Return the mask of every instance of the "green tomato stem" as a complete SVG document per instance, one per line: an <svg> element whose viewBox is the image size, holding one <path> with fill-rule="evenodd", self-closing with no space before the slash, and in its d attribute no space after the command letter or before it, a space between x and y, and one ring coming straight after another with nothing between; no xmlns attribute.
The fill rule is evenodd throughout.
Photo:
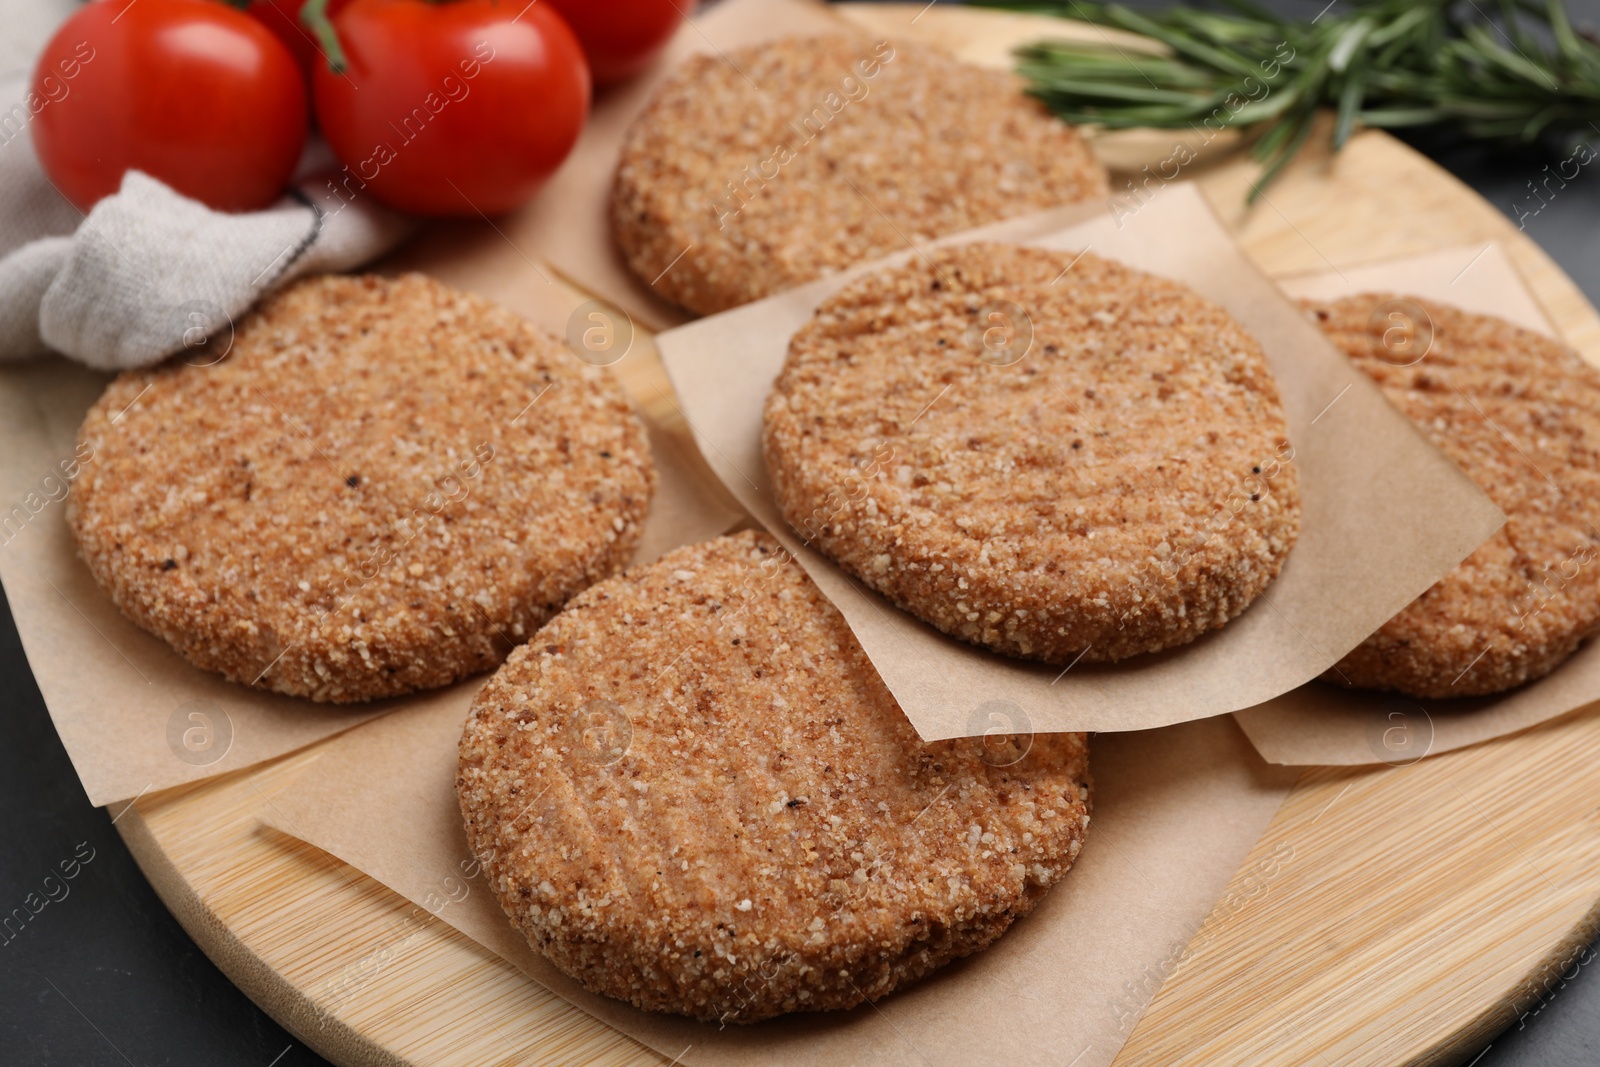
<svg viewBox="0 0 1600 1067"><path fill-rule="evenodd" d="M327 13L329 0L307 0L300 11L300 21L316 37L331 72L340 75L347 69L348 60L336 31Z"/></svg>

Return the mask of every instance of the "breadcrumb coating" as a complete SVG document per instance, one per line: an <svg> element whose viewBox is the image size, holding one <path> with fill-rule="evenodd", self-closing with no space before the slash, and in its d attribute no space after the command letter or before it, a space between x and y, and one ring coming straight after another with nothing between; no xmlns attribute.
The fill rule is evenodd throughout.
<svg viewBox="0 0 1600 1067"><path fill-rule="evenodd" d="M1058 205L1107 195L1107 176L1082 137L1025 94L1015 75L971 66L926 46L833 35L789 39L687 59L673 72L628 132L615 177L612 204L613 229L632 271L672 301L698 313L711 313L745 303L926 240Z"/></svg>
<svg viewBox="0 0 1600 1067"><path fill-rule="evenodd" d="M1312 318L1362 371L1378 383L1387 398L1494 501L1508 517L1504 527L1326 673L1324 680L1431 699L1502 692L1550 673L1600 626L1600 525L1600 371L1564 344L1500 319L1409 296L1361 294L1331 303L1303 302Z"/></svg>
<svg viewBox="0 0 1600 1067"><path fill-rule="evenodd" d="M752 1022L784 1012L846 1008L883 995L995 940L1068 870L1081 848L1089 816L1086 736L1064 734L921 742L838 613L769 534L748 532L687 547L589 589L507 661L476 699L461 741L457 789L471 844L511 921L557 966L588 988L646 1009L726 1022Z"/></svg>
<svg viewBox="0 0 1600 1067"><path fill-rule="evenodd" d="M364 701L442 685L494 666L578 591L623 567L638 539L656 481L645 433L618 386L510 312L417 274L397 279L320 276L271 297L240 325L228 356L208 367L172 361L119 376L85 418L79 440L94 450L69 498L69 520L83 561L123 613L198 665L245 684L326 702Z"/></svg>
<svg viewBox="0 0 1600 1067"><path fill-rule="evenodd" d="M778 504L788 522L808 541L893 602L947 633L1006 654L1058 664L1117 660L1184 644L1240 614L1277 575L1300 532L1300 493L1278 390L1258 343L1226 312L1180 285L1093 255L986 244L952 247L860 279L824 302L795 337L765 409L764 451Z"/></svg>

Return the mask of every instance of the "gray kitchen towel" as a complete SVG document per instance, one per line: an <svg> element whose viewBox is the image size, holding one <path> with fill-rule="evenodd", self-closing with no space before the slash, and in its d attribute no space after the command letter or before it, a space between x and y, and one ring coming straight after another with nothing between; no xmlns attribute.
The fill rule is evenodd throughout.
<svg viewBox="0 0 1600 1067"><path fill-rule="evenodd" d="M293 187L280 202L263 211L235 214L215 212L146 175L129 171L119 191L81 214L51 185L34 154L29 125L41 110L71 101L71 81L61 81L47 97L29 97L29 72L16 68L17 40L11 36L0 79L0 362L56 351L98 369L113 370L146 365L213 337L229 336L237 319L262 296L295 278L311 273L353 269L390 249L410 231L411 224L344 185L337 196L329 177L335 165L320 142L310 146ZM53 0L0 0L0 19L32 6L29 31L38 37L26 54L35 54L56 22L76 6ZM37 17L47 7L54 7L54 19Z"/></svg>

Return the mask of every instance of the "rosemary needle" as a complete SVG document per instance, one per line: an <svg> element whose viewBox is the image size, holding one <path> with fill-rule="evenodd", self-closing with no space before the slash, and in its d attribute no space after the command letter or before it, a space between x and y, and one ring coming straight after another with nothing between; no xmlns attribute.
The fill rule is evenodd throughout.
<svg viewBox="0 0 1600 1067"><path fill-rule="evenodd" d="M1222 11L1176 7L1151 15L1115 3L972 0L982 6L1046 13L1146 36L1163 48L1162 54L1136 52L1099 42L1042 40L1017 49L1017 67L1034 93L1065 121L1108 128L1237 128L1257 135L1252 151L1265 167L1250 197L1252 201L1305 143L1318 107L1334 107L1333 147L1338 150L1359 127L1452 126L1477 139L1531 142L1543 137L1588 138L1600 134L1600 45L1593 36L1574 30L1561 0L1421 0L1347 0L1312 21L1281 18L1246 0L1226 0Z"/></svg>

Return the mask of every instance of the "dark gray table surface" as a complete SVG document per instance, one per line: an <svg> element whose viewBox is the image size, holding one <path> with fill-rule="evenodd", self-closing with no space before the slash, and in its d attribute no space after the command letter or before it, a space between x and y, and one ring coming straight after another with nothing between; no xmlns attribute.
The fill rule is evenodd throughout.
<svg viewBox="0 0 1600 1067"><path fill-rule="evenodd" d="M262 1067L304 1067L325 1062L260 1011L203 955L161 903L120 841L106 811L90 807L57 737L23 654L8 608L0 611L0 916L21 904L63 860L90 856L64 898L46 905L13 939L0 935L0 1066L47 1065L258 1065ZM1560 1067L1600 1063L1600 983L1586 962L1556 981L1546 999L1505 1031L1473 1062L1476 1067ZM1527 232L1557 260L1593 303L1600 301L1600 177L1585 170L1525 224ZM1515 220L1527 209L1528 183L1559 157L1532 152L1482 149L1438 136L1412 141ZM1569 3L1578 24L1600 25L1600 0ZM1290 2L1269 5L1290 12L1316 12L1323 4ZM1593 960L1597 944L1582 959Z"/></svg>

